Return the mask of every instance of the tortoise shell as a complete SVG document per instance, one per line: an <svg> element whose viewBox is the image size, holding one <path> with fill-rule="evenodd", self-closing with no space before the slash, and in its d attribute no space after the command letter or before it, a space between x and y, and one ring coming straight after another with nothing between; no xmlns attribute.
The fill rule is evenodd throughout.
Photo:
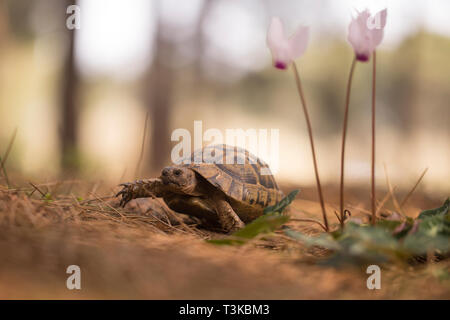
<svg viewBox="0 0 450 320"><path fill-rule="evenodd" d="M186 165L208 181L212 185L223 191L229 198L232 202L233 207L239 211L253 211L252 216L261 214L264 208L275 204L283 198L283 194L279 188L267 164L246 150L238 147L223 145L206 146L203 149L195 151L190 158L191 163Z"/></svg>

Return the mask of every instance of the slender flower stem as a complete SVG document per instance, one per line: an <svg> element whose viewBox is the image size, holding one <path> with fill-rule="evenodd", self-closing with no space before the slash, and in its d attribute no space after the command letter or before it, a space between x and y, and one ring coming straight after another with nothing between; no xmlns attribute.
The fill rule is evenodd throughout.
<svg viewBox="0 0 450 320"><path fill-rule="evenodd" d="M322 190L320 181L319 176L314 144L313 138L312 129L306 104L302 88L299 73L296 65L294 61L292 64L297 87L305 116L310 142L312 153L316 180L318 191L320 203L322 211L325 229L328 233L329 229L328 222L325 208Z"/></svg>
<svg viewBox="0 0 450 320"><path fill-rule="evenodd" d="M371 196L372 218L372 225L375 225L376 221L376 200L375 195L376 197L375 190L375 114L376 108L375 110L376 88L376 53L374 50L373 55L373 60L372 83L372 148L371 171Z"/></svg>
<svg viewBox="0 0 450 320"><path fill-rule="evenodd" d="M347 86L346 101L344 114L343 131L342 137L341 160L341 167L340 190L340 212L341 220L340 218L341 228L345 227L344 226L345 215L344 208L344 166L345 146L347 129L348 117L349 104L350 100L351 87L354 71L356 64L356 57L354 57L351 67L348 80Z"/></svg>

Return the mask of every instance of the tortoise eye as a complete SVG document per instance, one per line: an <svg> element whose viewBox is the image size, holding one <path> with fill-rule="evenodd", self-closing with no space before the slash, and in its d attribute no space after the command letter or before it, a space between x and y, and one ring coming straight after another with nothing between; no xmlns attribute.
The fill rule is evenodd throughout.
<svg viewBox="0 0 450 320"><path fill-rule="evenodd" d="M183 172L179 169L176 169L174 172L175 176L180 176L182 173Z"/></svg>

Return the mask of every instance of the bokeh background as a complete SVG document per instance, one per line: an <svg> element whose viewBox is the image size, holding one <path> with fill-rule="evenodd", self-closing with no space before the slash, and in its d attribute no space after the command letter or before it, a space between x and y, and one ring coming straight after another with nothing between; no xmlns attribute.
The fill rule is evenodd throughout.
<svg viewBox="0 0 450 320"><path fill-rule="evenodd" d="M388 18L384 40L378 50L377 133L377 182L384 185L384 162L391 180L398 186L411 187L425 168L429 169L421 185L424 191L437 194L447 194L450 188L449 114L450 110L450 2L443 0L426 1L410 0L382 1L276 0L184 0L85 0L81 1L43 0L0 0L0 154L4 154L15 130L17 134L7 162L8 171L47 181L66 173L92 179L104 179L113 183L154 174L170 161L170 152L175 143L170 140L171 131L184 127L193 133L193 120L203 120L203 129L218 128L224 133L227 128L280 129L280 170L276 173L279 180L300 185L314 185L314 174L305 123L291 71L280 71L272 68L270 54L265 43L266 32L271 16L281 16L289 33L299 24L310 25L310 46L298 62L312 119L321 176L325 184L337 184L339 175L341 131L346 83L353 53L346 40L348 24L356 9L370 8L373 12L387 6ZM347 152L347 182L355 184L370 184L370 120L371 64L357 63L351 100ZM81 7L81 28L74 31L66 29L66 7L75 3ZM143 133L147 114L148 122L141 167L136 170L142 150Z"/></svg>

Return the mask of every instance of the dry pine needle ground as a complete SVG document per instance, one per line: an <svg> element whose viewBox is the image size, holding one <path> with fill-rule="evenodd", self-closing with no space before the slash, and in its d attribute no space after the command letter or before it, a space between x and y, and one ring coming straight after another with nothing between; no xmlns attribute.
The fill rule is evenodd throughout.
<svg viewBox="0 0 450 320"><path fill-rule="evenodd" d="M320 250L308 250L298 243L286 237L280 232L266 239L258 239L241 247L226 247L207 244L204 240L223 236L196 228L195 224L184 222L182 216L173 213L157 200L137 200L125 209L117 208L117 200L110 197L113 189L99 188L80 181L69 189L63 183L11 189L0 185L0 299L55 298L59 299L96 298L179 299L349 299L357 298L370 299L434 298L446 299L450 297L449 281L438 277L439 271L449 267L448 261L420 267L389 267L382 270L382 290L367 290L365 266L340 268L322 267L313 262L325 253ZM320 219L320 206L315 202L297 199L291 206L291 217ZM66 286L66 267L73 264L80 266L82 273L82 290L68 290ZM309 234L315 234L321 231L315 223L292 220L288 225ZM84 194L84 200L74 195Z"/></svg>

